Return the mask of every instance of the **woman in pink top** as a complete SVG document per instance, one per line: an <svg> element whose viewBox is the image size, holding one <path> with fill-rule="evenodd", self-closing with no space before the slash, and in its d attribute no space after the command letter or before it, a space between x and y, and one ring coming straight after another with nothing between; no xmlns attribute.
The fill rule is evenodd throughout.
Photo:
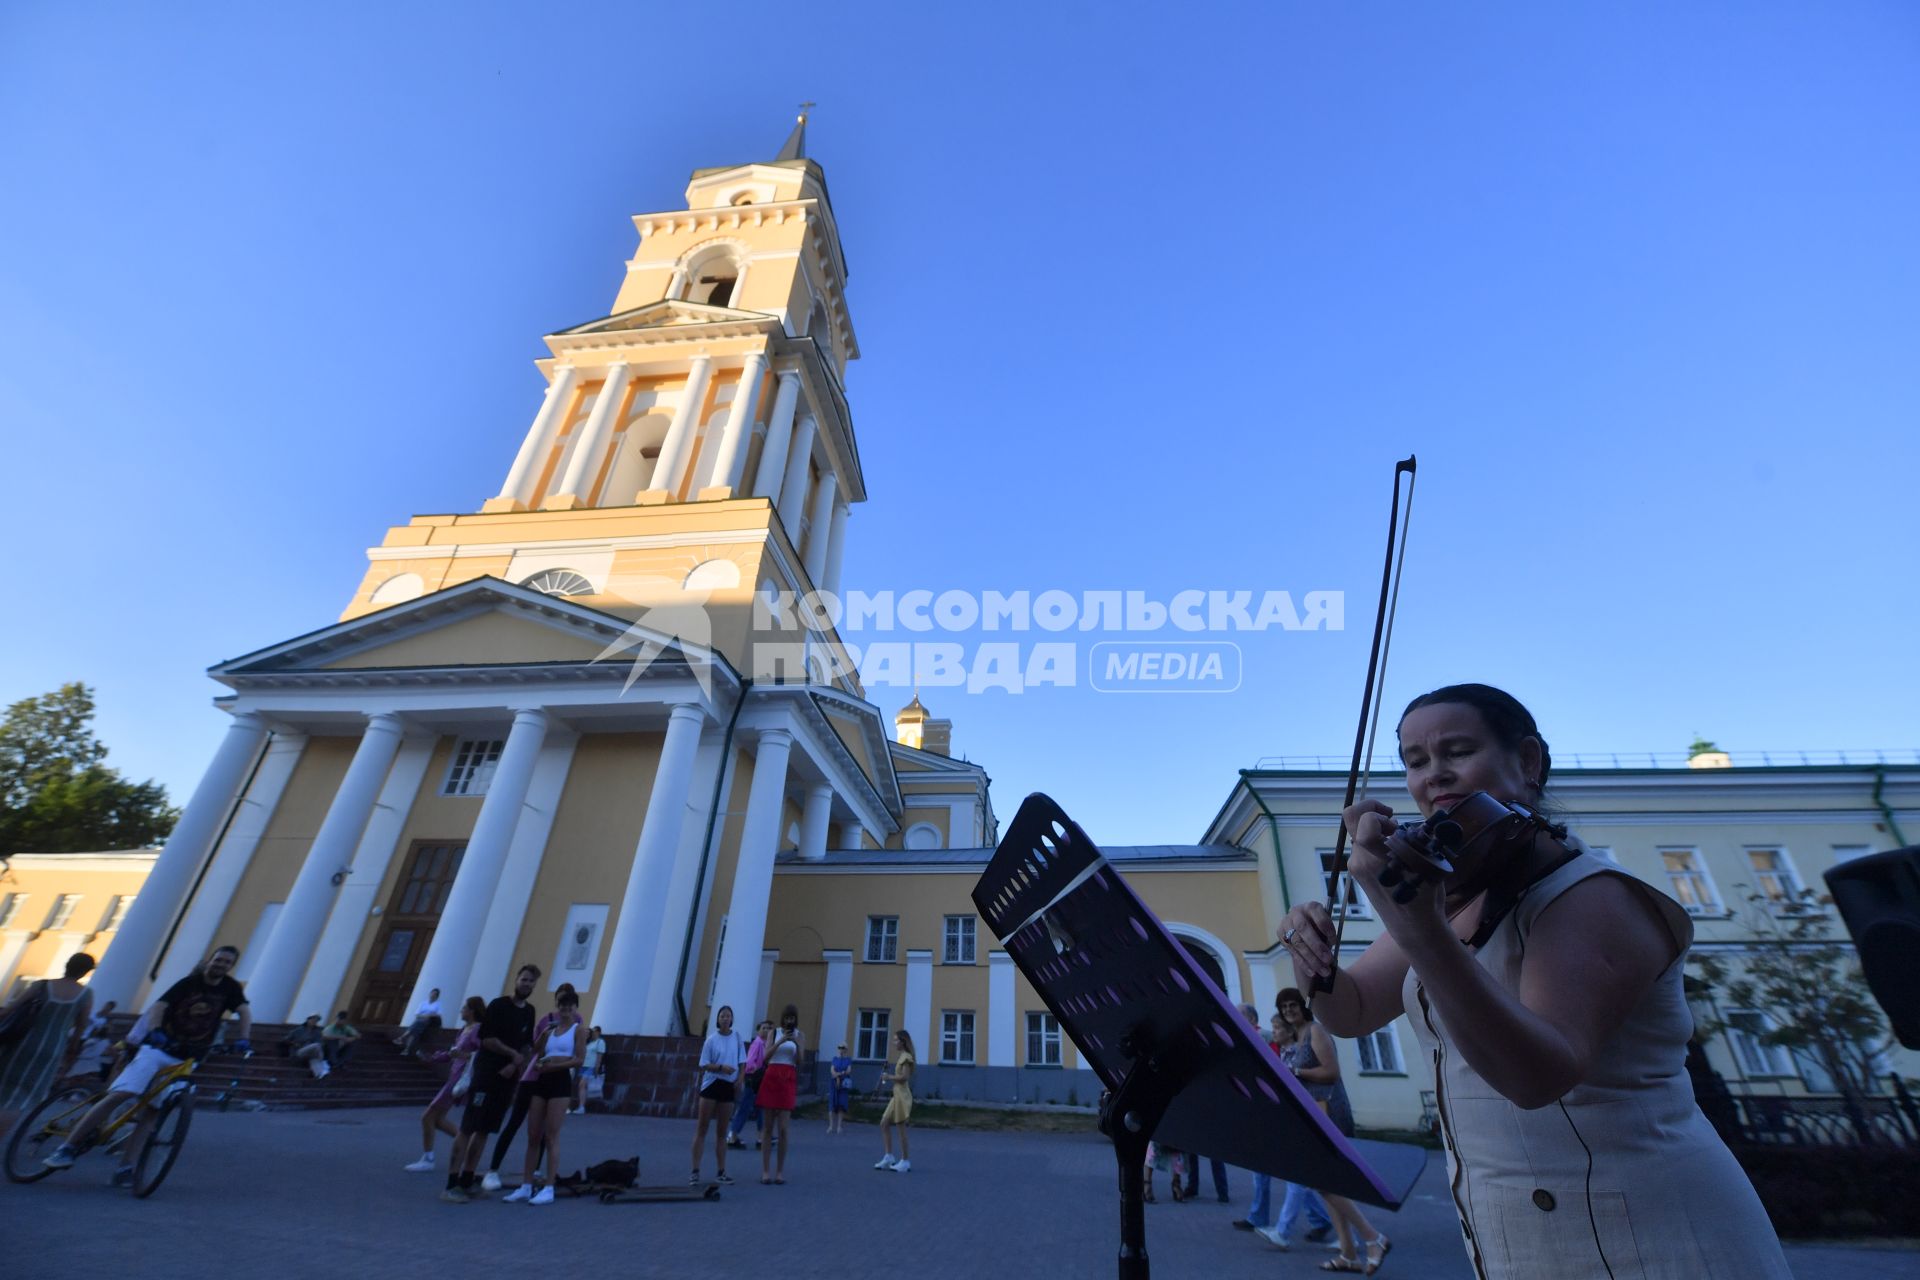
<svg viewBox="0 0 1920 1280"><path fill-rule="evenodd" d="M728 1127L727 1142L728 1146L745 1148L741 1136L746 1124L751 1120L764 1138L764 1128L757 1100L757 1092L765 1065L773 1024L771 1020L762 1020L753 1039L749 1044L746 1057L742 1065L737 1102Z"/></svg>
<svg viewBox="0 0 1920 1280"><path fill-rule="evenodd" d="M405 1170L431 1172L436 1168L434 1148L436 1131L453 1136L457 1134L455 1126L444 1117L458 1099L454 1091L479 1040L479 1024L485 1013L485 1001L476 995L465 1000L461 1013L463 1028L450 1048L435 1054L433 1060L450 1062L448 1078L422 1114L423 1154L418 1160L405 1166Z"/></svg>

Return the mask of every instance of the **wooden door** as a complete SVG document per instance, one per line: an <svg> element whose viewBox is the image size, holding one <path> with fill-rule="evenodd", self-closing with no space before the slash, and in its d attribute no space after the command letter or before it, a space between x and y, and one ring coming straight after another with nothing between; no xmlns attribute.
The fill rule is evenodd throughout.
<svg viewBox="0 0 1920 1280"><path fill-rule="evenodd" d="M466 841L418 840L408 850L406 871L388 904L350 1010L353 1022L374 1025L404 1025L412 1012L406 1007L464 854ZM465 993L442 992L443 1009L457 1008Z"/></svg>

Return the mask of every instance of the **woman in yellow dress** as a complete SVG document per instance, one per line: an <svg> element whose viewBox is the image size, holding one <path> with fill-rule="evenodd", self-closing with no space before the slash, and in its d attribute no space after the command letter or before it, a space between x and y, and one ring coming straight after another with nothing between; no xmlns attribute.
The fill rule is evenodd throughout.
<svg viewBox="0 0 1920 1280"><path fill-rule="evenodd" d="M883 1114L880 1124L885 1153L874 1169L905 1173L910 1172L911 1166L908 1156L908 1130L912 1105L911 1082L915 1065L914 1047L908 1031L900 1030L895 1033L894 1040L898 1055L891 1065L891 1070L880 1076L880 1084L892 1084L892 1096ZM897 1127L899 1133L900 1155L897 1161L893 1154L893 1130Z"/></svg>

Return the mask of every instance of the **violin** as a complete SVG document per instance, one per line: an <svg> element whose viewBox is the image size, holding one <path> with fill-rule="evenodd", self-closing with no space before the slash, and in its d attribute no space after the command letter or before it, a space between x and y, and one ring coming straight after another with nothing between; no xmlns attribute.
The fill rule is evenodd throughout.
<svg viewBox="0 0 1920 1280"><path fill-rule="evenodd" d="M1476 792L1420 821L1399 824L1387 840L1387 864L1377 877L1397 903L1408 903L1429 882L1441 883L1449 901L1464 902L1483 892L1491 892L1494 901L1482 918L1481 942L1527 887L1575 857L1565 824L1555 823L1525 804L1503 802L1485 792Z"/></svg>

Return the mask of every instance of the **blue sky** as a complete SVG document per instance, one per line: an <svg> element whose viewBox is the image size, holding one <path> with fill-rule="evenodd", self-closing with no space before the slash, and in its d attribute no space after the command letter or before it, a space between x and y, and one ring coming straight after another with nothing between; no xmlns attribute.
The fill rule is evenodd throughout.
<svg viewBox="0 0 1920 1280"><path fill-rule="evenodd" d="M1107 843L1195 839L1242 768L1271 755L1345 754L1357 705L1393 459L1417 451L1423 464L1387 701L1461 678L1502 683L1533 706L1556 752L1680 750L1699 732L1732 749L1920 748L1912 492L1920 430L1920 18L1908 4L973 6L681 6L176 6L21 4L0 13L0 414L9 487L0 517L14 577L0 642L0 699L81 679L97 686L111 763L186 795L222 731L206 665L333 621L363 574L363 549L415 512L471 510L495 491L540 398L541 335L606 313L635 243L630 214L677 207L690 169L772 156L800 99L818 99L809 150L826 167L851 267L849 299L864 353L848 381L871 496L850 523L845 582L870 589L1346 589L1346 631L1244 634L1244 683L1224 697L925 691L961 751L990 768L1002 816L1043 788Z"/></svg>

